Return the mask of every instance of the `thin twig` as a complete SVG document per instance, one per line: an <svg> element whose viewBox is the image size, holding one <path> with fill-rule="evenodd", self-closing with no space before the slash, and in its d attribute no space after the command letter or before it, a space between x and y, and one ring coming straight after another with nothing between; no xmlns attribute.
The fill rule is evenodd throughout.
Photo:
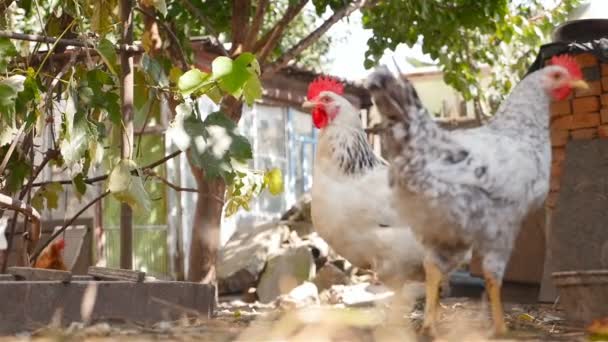
<svg viewBox="0 0 608 342"><path fill-rule="evenodd" d="M302 10L308 2L308 0L299 0L298 2L290 3L285 13L272 29L265 34L254 46L254 50L260 63L264 64L267 58L277 45L283 36L283 34L289 25L297 16Z"/></svg>
<svg viewBox="0 0 608 342"><path fill-rule="evenodd" d="M228 52L220 41L218 33L213 28L210 21L206 16L200 9L193 5L191 1L187 0L180 0L180 3L188 9L191 13L195 15L201 23L207 32L213 37L214 43L216 45L220 48L225 56L227 56L230 54Z"/></svg>
<svg viewBox="0 0 608 342"><path fill-rule="evenodd" d="M368 1L364 0L359 0L336 11L317 28L308 35L302 39L281 56L272 63L263 68L264 76L268 77L283 68L292 60L313 44L335 24L343 18L348 16L355 11L373 4L378 0L372 0ZM264 57L259 59L263 61Z"/></svg>
<svg viewBox="0 0 608 342"><path fill-rule="evenodd" d="M95 48L94 44L90 43L77 39L70 39L50 37L45 36L41 35L27 34L20 33L7 31L0 31L0 38L7 38L11 39L37 42L50 43L56 43L63 45L72 46L76 46L88 48ZM144 51L143 47L139 45L127 45L123 44L115 48L118 50L125 50L129 52L140 52Z"/></svg>
<svg viewBox="0 0 608 342"><path fill-rule="evenodd" d="M179 150L166 156L161 159L156 161L141 168L141 170L153 169L157 166L162 164L171 159L174 158L183 152ZM47 181L35 183L31 187L37 187L42 186L53 183L58 183L64 185L72 184L72 180L62 180L58 181ZM109 174L99 176L85 179L84 182L90 185L100 181L106 180L109 176ZM130 173L133 175L138 175L135 169Z"/></svg>
<svg viewBox="0 0 608 342"><path fill-rule="evenodd" d="M71 226L74 221L88 209L97 202L104 198L111 192L106 191L95 198L74 215L74 216L64 223L64 225L51 235L49 239L40 245L32 255L30 259L30 263L34 264L37 259L42 251L58 236L62 234L69 226Z"/></svg>

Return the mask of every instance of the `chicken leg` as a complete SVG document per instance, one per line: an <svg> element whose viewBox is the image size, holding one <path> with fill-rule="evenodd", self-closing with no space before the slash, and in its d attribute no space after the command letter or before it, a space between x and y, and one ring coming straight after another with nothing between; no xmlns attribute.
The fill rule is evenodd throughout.
<svg viewBox="0 0 608 342"><path fill-rule="evenodd" d="M494 326L495 335L500 336L506 334L507 330L504 320L504 318L501 297L501 281L495 277L492 273L484 270L484 275L486 287L491 307L491 310Z"/></svg>
<svg viewBox="0 0 608 342"><path fill-rule="evenodd" d="M424 263L425 274L426 278L425 280L426 286L426 296L424 320L422 328L422 334L429 336L436 336L436 329L435 324L437 317L437 313L439 297L439 293L442 277L443 276L441 271L435 263L427 260Z"/></svg>

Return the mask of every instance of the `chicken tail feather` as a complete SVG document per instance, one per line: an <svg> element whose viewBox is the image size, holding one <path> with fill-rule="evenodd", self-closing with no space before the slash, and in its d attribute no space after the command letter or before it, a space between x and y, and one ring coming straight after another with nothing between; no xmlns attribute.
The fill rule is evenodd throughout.
<svg viewBox="0 0 608 342"><path fill-rule="evenodd" d="M415 118L411 117L424 108L420 99L414 87L407 79L403 77L399 80L393 76L387 67L383 66L376 69L368 78L366 86L370 91L373 97L375 103L379 111L386 119L405 122L410 122Z"/></svg>

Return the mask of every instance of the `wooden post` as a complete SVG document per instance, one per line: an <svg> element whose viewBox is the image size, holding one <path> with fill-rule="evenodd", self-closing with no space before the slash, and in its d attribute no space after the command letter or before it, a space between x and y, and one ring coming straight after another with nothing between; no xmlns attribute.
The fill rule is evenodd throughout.
<svg viewBox="0 0 608 342"><path fill-rule="evenodd" d="M131 159L133 151L133 120L134 66L132 53L123 49L120 54L121 76L121 95L122 113L124 125L123 129L121 151L121 157L124 159ZM120 267L124 269L132 269L133 214L130 206L122 202L120 212ZM132 0L121 0L120 5L120 13L122 26L121 35L121 45L132 45L133 41L133 4Z"/></svg>

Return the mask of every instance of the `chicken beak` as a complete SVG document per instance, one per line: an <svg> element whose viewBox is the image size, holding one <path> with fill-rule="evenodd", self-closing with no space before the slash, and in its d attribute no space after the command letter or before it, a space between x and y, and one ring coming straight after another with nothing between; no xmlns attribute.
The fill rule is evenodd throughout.
<svg viewBox="0 0 608 342"><path fill-rule="evenodd" d="M575 89L589 89L589 85L583 80L582 79L578 80L575 80L570 82L570 86Z"/></svg>
<svg viewBox="0 0 608 342"><path fill-rule="evenodd" d="M302 103L302 107L305 109L310 109L315 107L316 105L316 103L312 101L305 101Z"/></svg>

